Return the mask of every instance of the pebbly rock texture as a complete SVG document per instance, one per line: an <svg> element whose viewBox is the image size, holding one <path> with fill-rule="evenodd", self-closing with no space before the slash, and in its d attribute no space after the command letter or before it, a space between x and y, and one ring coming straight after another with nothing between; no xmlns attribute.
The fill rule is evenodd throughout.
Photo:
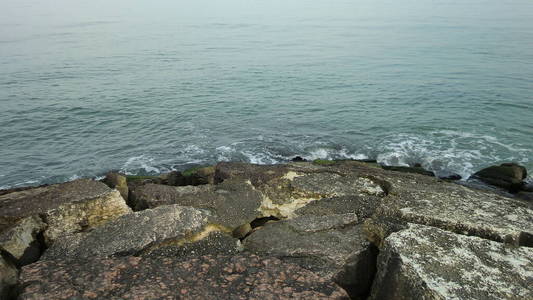
<svg viewBox="0 0 533 300"><path fill-rule="evenodd" d="M18 276L18 271L15 266L11 263L4 259L4 257L0 255L0 299L9 299L11 291L17 282Z"/></svg>
<svg viewBox="0 0 533 300"><path fill-rule="evenodd" d="M61 237L65 235L90 229L114 219L131 211L118 191L110 189L103 183L86 179L76 180L76 181L24 190L7 194L0 196L0 247L8 252L22 264L30 262L36 258L35 247L41 248L46 245L37 245L44 243L48 246ZM37 239L38 235L43 239Z"/></svg>
<svg viewBox="0 0 533 300"><path fill-rule="evenodd" d="M176 205L169 205L122 216L113 221L98 227L87 233L80 233L65 237L55 243L44 254L42 259L80 258L136 255L144 251L149 251L163 245L182 245L200 240L214 231L221 231L218 226L209 223L209 212L189 207L184 207Z"/></svg>
<svg viewBox="0 0 533 300"><path fill-rule="evenodd" d="M226 233L218 231L209 232L206 236L199 235L197 239L186 241L179 243L164 243L155 247L151 247L140 253L141 256L153 258L164 257L185 257L209 255L230 255L235 254L241 251L241 242L237 239Z"/></svg>
<svg viewBox="0 0 533 300"><path fill-rule="evenodd" d="M319 277L315 274L292 264L285 263L275 258L262 258L255 256L201 256L187 260L165 259L151 259L136 257L126 257L110 259L94 258L88 261L43 261L24 267L21 276L23 290L18 299L24 300L35 299L348 299L344 291L334 284Z"/></svg>
<svg viewBox="0 0 533 300"><path fill-rule="evenodd" d="M456 184L439 181L429 177L406 174L401 177L393 177L389 174L383 174L382 178L392 183L394 187L393 191L376 210L376 217L385 217L407 222L432 226L458 233L473 235L492 240L517 245L533 246L533 210L524 202L500 196L493 193L475 190Z"/></svg>
<svg viewBox="0 0 533 300"><path fill-rule="evenodd" d="M176 204L184 206L190 206L208 210L212 212L214 222L227 228L231 231L244 224L249 223L260 216L259 208L262 200L260 193L253 188L249 183L239 180L228 180L223 183L216 185L208 185L175 187L160 185L149 184L136 188L133 192L133 202L136 210L147 208L152 208L168 204Z"/></svg>
<svg viewBox="0 0 533 300"><path fill-rule="evenodd" d="M487 168L481 170L472 175L472 178L478 179L488 184L503 188L508 190L512 192L516 192L521 189L523 184L523 180L527 177L527 172L526 168L517 164L513 163L505 163L498 166L491 166Z"/></svg>
<svg viewBox="0 0 533 300"><path fill-rule="evenodd" d="M373 286L371 299L478 299L482 300L499 299L530 299L532 295L531 283L533 282L533 249L526 247L510 247L503 244L476 237L467 236L456 234L426 226L412 224L408 229L391 234L386 240L378 258L378 271Z"/></svg>
<svg viewBox="0 0 533 300"><path fill-rule="evenodd" d="M254 232L243 241L245 250L265 255L272 255L280 258L285 261L295 263L305 268L316 272L324 278L334 281L342 287L355 299L363 298L369 291L375 270L376 251L365 239L355 214L344 214L340 215L318 216L304 216L278 222L268 223Z"/></svg>
<svg viewBox="0 0 533 300"><path fill-rule="evenodd" d="M382 197L371 195L366 195L343 196L341 197L325 198L310 202L305 206L296 210L294 214L298 216L308 215L319 216L352 213L356 214L359 220L371 217L381 202Z"/></svg>

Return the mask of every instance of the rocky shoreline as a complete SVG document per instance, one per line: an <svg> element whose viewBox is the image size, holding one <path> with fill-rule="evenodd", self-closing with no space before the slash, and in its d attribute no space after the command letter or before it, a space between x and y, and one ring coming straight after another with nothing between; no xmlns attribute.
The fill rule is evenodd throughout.
<svg viewBox="0 0 533 300"><path fill-rule="evenodd" d="M224 162L211 166L153 176L127 176L110 172L103 181L82 179L60 184L0 191L0 299L17 299L317 299L533 299L533 231L532 186L524 181L528 172L517 164L504 164L480 170L464 183L456 184L457 176L438 178L420 167L383 167L371 161L305 161L297 158L289 164L270 165Z"/></svg>

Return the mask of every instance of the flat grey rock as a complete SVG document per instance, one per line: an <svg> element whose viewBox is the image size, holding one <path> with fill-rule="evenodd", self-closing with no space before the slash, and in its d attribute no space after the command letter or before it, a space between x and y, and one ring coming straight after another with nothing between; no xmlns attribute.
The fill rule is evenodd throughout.
<svg viewBox="0 0 533 300"><path fill-rule="evenodd" d="M533 249L526 247L516 247L476 237L457 234L431 227L411 223L408 229L393 233L386 239L378 257L378 271L373 285L371 299L478 299L482 300L501 299L531 299L533 292L532 286L533 278Z"/></svg>
<svg viewBox="0 0 533 300"><path fill-rule="evenodd" d="M533 210L523 201L500 196L493 193L471 189L460 185L434 180L429 177L425 178L412 176L394 177L388 174L383 174L383 178L393 184L394 188L392 193L382 201L381 205L376 209L376 214L381 216L395 218L402 221L432 226L458 233L472 235L500 242L504 242L517 245L533 246Z"/></svg>
<svg viewBox="0 0 533 300"><path fill-rule="evenodd" d="M173 244L180 245L199 240L219 228L209 225L209 212L189 207L184 207L176 205L167 205L122 216L117 219L86 233L79 233L63 238L46 250L42 258L45 260L67 258L81 258L119 256L137 254L143 251L149 251L163 245L169 245Z"/></svg>

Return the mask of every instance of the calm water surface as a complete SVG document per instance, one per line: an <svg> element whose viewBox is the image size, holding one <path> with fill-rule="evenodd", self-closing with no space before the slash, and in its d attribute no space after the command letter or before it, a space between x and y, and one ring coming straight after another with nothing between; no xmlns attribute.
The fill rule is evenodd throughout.
<svg viewBox="0 0 533 300"><path fill-rule="evenodd" d="M97 176L112 168L132 173L161 172L224 160L235 160L266 164L286 161L296 155L312 158L374 158L383 163L405 165L420 162L427 168L440 172L447 170L467 175L480 168L494 163L513 160L533 169L533 0L433 0L358 1L332 0L164 0L158 1L0 0L0 187L56 182L83 176Z"/></svg>

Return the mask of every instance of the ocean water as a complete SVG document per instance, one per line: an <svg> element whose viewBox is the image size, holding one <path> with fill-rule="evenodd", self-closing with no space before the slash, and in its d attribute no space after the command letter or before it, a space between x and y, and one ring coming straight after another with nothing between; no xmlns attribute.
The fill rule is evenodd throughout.
<svg viewBox="0 0 533 300"><path fill-rule="evenodd" d="M263 164L285 162L297 155L307 158L372 158L389 165L406 165L418 163L439 173L450 171L466 176L483 167L505 161L517 161L533 172L533 1L529 0L237 0L122 0L110 1L53 0L0 0L0 188L65 181L73 178L99 176L112 169L134 174L156 173L226 160L246 161Z"/></svg>

